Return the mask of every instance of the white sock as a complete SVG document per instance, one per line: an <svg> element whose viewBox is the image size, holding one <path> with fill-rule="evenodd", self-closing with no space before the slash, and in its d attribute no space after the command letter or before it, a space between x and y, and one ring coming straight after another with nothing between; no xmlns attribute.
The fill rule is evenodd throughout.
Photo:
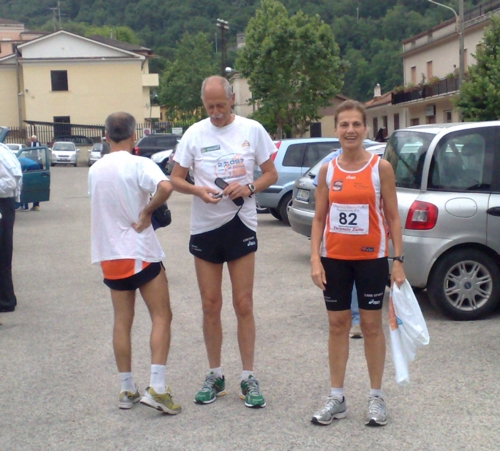
<svg viewBox="0 0 500 451"><path fill-rule="evenodd" d="M254 379L255 377L253 370L243 370L242 373L241 380L245 380L249 378L251 375Z"/></svg>
<svg viewBox="0 0 500 451"><path fill-rule="evenodd" d="M162 365L152 364L151 366L151 370L150 385L157 394L164 394L166 391L165 375L166 373L166 365Z"/></svg>
<svg viewBox="0 0 500 451"><path fill-rule="evenodd" d="M223 376L222 372L222 368L220 367L216 368L213 368L209 369L209 374L212 373L218 378L222 378Z"/></svg>
<svg viewBox="0 0 500 451"><path fill-rule="evenodd" d="M330 395L330 397L332 397L336 398L340 400L343 400L344 396L344 389L342 388L331 388Z"/></svg>
<svg viewBox="0 0 500 451"><path fill-rule="evenodd" d="M119 374L121 385L121 391L128 391L135 394L136 388L135 384L133 380L133 376L131 372L123 372Z"/></svg>
<svg viewBox="0 0 500 451"><path fill-rule="evenodd" d="M371 389L369 395L370 396L383 397L383 394L381 389Z"/></svg>

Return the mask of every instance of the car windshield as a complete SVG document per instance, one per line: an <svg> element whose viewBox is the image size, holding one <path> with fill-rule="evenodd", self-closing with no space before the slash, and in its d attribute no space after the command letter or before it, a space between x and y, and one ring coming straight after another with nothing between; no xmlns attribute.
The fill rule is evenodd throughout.
<svg viewBox="0 0 500 451"><path fill-rule="evenodd" d="M53 150L56 151L75 151L75 146L71 143L56 143L55 145L54 143Z"/></svg>
<svg viewBox="0 0 500 451"><path fill-rule="evenodd" d="M389 139L385 153L385 158L392 166L395 174L396 186L406 188L420 188L421 182L423 165L429 145L435 134L416 131L404 130L406 131L396 131Z"/></svg>
<svg viewBox="0 0 500 451"><path fill-rule="evenodd" d="M102 143L97 143L93 145L92 152L99 152L101 151L103 147Z"/></svg>
<svg viewBox="0 0 500 451"><path fill-rule="evenodd" d="M16 144L6 144L9 149L14 150L18 150L22 147L20 145Z"/></svg>

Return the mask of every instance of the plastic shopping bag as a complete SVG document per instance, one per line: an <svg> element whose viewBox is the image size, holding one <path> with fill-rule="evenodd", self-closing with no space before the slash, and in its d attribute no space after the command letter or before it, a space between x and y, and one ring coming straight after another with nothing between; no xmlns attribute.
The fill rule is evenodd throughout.
<svg viewBox="0 0 500 451"><path fill-rule="evenodd" d="M401 320L402 332L407 339L411 340L414 345L418 348L429 344L429 335L427 327L418 302L408 281L406 279L399 289L395 283L392 290L392 298L396 316Z"/></svg>
<svg viewBox="0 0 500 451"><path fill-rule="evenodd" d="M399 289L395 283L391 291L391 296L389 302L389 321L391 345L392 357L395 368L396 378L397 384L401 386L407 386L410 382L408 364L415 359L417 348L429 344L429 336L426 324L419 305L408 281L406 281Z"/></svg>

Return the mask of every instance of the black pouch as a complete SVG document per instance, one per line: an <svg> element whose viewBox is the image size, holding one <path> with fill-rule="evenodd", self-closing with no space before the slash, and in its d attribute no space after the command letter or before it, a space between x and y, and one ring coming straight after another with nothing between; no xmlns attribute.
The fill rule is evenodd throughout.
<svg viewBox="0 0 500 451"><path fill-rule="evenodd" d="M171 212L168 207L167 203L164 203L153 212L151 218L152 225L154 230L164 227L168 226L171 222Z"/></svg>

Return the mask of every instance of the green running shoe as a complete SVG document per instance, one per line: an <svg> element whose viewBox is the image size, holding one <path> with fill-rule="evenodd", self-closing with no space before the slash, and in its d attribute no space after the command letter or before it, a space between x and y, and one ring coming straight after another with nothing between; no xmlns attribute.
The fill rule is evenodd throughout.
<svg viewBox="0 0 500 451"><path fill-rule="evenodd" d="M201 390L195 395L194 402L198 404L208 404L214 402L216 398L222 396L226 394L225 387L225 380L224 375L220 378L216 376L212 371L211 373L207 375L205 381Z"/></svg>
<svg viewBox="0 0 500 451"><path fill-rule="evenodd" d="M170 391L169 387L166 387L166 393L162 394L157 394L152 387L148 387L145 392L140 401L142 405L143 404L156 409L164 413L174 415L180 413L182 410L181 406L174 403Z"/></svg>
<svg viewBox="0 0 500 451"><path fill-rule="evenodd" d="M136 390L135 393L133 393L129 391L124 391L120 392L119 399L119 408L122 409L131 409L133 405L139 401L141 396L136 386Z"/></svg>
<svg viewBox="0 0 500 451"><path fill-rule="evenodd" d="M266 403L260 391L259 384L257 380L251 374L248 379L242 380L240 385L241 391L240 398L245 401L245 406L252 408L262 408L266 406Z"/></svg>

